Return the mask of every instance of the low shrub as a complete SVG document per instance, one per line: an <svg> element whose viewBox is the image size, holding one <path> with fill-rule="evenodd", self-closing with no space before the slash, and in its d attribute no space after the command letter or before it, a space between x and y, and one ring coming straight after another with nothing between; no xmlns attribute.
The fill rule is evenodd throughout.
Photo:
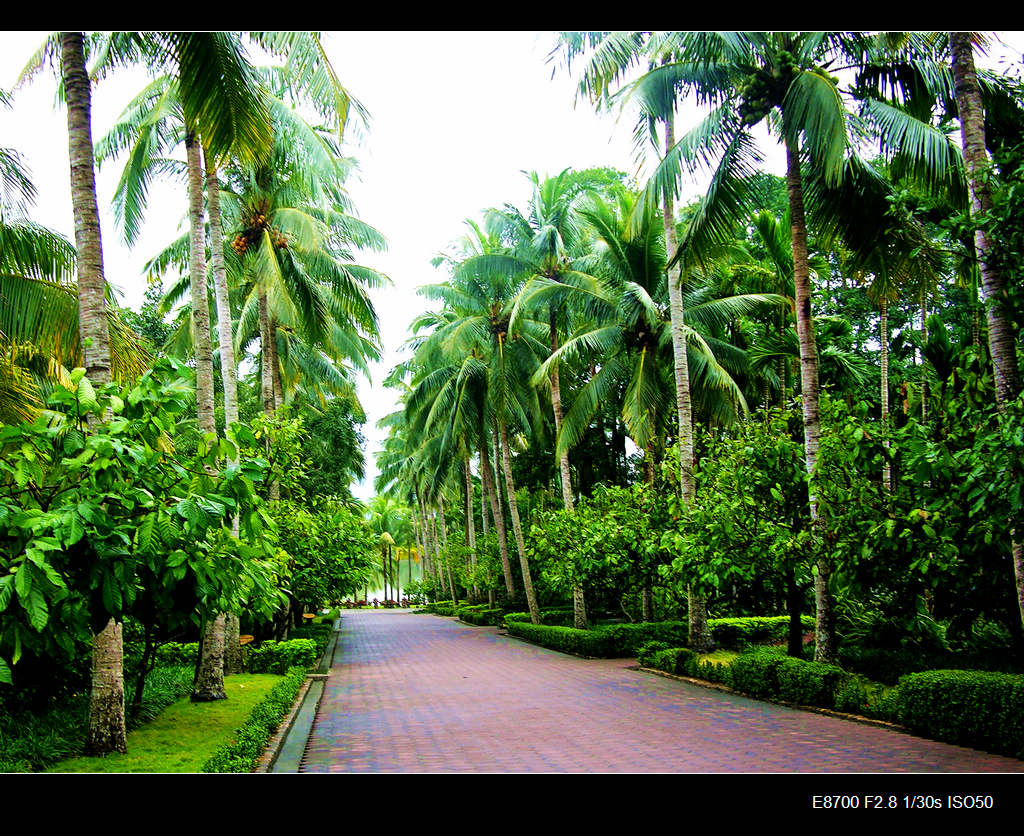
<svg viewBox="0 0 1024 836"><path fill-rule="evenodd" d="M289 632L289 640L304 639L314 640L321 654L325 650L327 645L334 630L333 622L330 621L314 622L306 624L293 628Z"/></svg>
<svg viewBox="0 0 1024 836"><path fill-rule="evenodd" d="M784 648L761 648L744 653L732 662L732 682L735 689L755 697L770 698L777 696L779 691L778 669L787 658Z"/></svg>
<svg viewBox="0 0 1024 836"><path fill-rule="evenodd" d="M290 668L297 667L307 669L316 663L322 652L313 639L291 639L283 642L267 641L258 646L248 648L245 663L247 671L251 673L275 673L283 676Z"/></svg>
<svg viewBox="0 0 1024 836"><path fill-rule="evenodd" d="M637 655L641 647L651 641L659 641L671 646L679 646L685 643L688 626L685 622L664 622L608 625L586 630L550 625L533 625L528 622L511 620L506 615L506 624L510 635L520 636L543 646L579 655L602 658L619 658Z"/></svg>
<svg viewBox="0 0 1024 836"><path fill-rule="evenodd" d="M288 714L305 679L305 668L295 667L288 671L284 680L274 687L265 699L255 706L246 723L236 731L236 736L233 742L219 748L202 767L204 773L238 773L251 772L257 765L267 744L283 718Z"/></svg>
<svg viewBox="0 0 1024 836"><path fill-rule="evenodd" d="M455 604L451 601L432 602L424 605L424 609L428 612L444 616L455 616Z"/></svg>
<svg viewBox="0 0 1024 836"><path fill-rule="evenodd" d="M645 643L638 651L637 657L640 665L646 667L650 667L660 669L656 663L656 655L662 651L670 649L670 644L660 641L651 641Z"/></svg>
<svg viewBox="0 0 1024 836"><path fill-rule="evenodd" d="M197 662L199 646L197 642L186 643L168 642L158 647L156 651L157 666L176 667L190 667L195 668Z"/></svg>
<svg viewBox="0 0 1024 836"><path fill-rule="evenodd" d="M846 672L837 666L807 661L787 656L776 668L776 674L779 686L778 697L784 701L804 705L816 706L824 708L834 708L836 703L836 691L847 676Z"/></svg>
<svg viewBox="0 0 1024 836"><path fill-rule="evenodd" d="M542 609L540 613L542 624L550 626L561 626L572 627L574 624L574 614L572 609L556 608ZM504 619L505 623L512 621L531 623L531 617L529 612L510 612L505 614Z"/></svg>
<svg viewBox="0 0 1024 836"><path fill-rule="evenodd" d="M606 658L627 654L615 654L612 639L601 630L580 630L570 627L546 625L537 625L527 622L505 620L509 634L523 638L548 648L587 657Z"/></svg>
<svg viewBox="0 0 1024 836"><path fill-rule="evenodd" d="M472 607L460 608L458 611L458 617L463 621L478 626L499 626L503 625L504 613L500 608L490 608L485 605L480 605Z"/></svg>
<svg viewBox="0 0 1024 836"><path fill-rule="evenodd" d="M906 675L900 680L897 701L899 722L915 732L937 740L974 747L1018 758L1024 757L1024 675L960 670L934 670Z"/></svg>
<svg viewBox="0 0 1024 836"><path fill-rule="evenodd" d="M722 647L738 649L750 644L769 642L781 642L787 639L789 627L789 615L768 617L746 617L709 619L708 624L715 642ZM814 630L814 618L805 614L800 620L805 632Z"/></svg>

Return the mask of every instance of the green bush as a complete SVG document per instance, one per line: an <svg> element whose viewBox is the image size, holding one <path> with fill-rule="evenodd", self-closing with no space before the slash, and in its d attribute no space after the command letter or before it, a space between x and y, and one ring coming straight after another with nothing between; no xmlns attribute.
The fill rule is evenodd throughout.
<svg viewBox="0 0 1024 836"><path fill-rule="evenodd" d="M777 670L787 657L783 648L760 648L743 654L733 661L731 666L733 686L735 689L752 696L770 698L779 694L779 684Z"/></svg>
<svg viewBox="0 0 1024 836"><path fill-rule="evenodd" d="M199 646L197 642L185 643L169 642L157 648L156 655L157 665L171 667L190 667L195 668L197 662Z"/></svg>
<svg viewBox="0 0 1024 836"><path fill-rule="evenodd" d="M232 743L219 747L203 766L202 771L206 773L238 773L251 772L257 765L267 744L283 718L288 714L305 679L305 670L299 666L288 671L285 679L273 688L265 699L256 705L246 723L236 731L236 738Z"/></svg>
<svg viewBox="0 0 1024 836"><path fill-rule="evenodd" d="M441 601L425 604L424 609L428 612L444 616L455 616L455 606L453 601Z"/></svg>
<svg viewBox="0 0 1024 836"><path fill-rule="evenodd" d="M778 697L783 700L801 705L808 705L834 709L836 702L836 692L847 675L841 668L787 656L775 670L779 686Z"/></svg>
<svg viewBox="0 0 1024 836"><path fill-rule="evenodd" d="M504 618L504 612L499 608L490 608L485 605L478 605L471 607L461 607L458 611L458 616L462 621L479 626L501 626Z"/></svg>
<svg viewBox="0 0 1024 836"><path fill-rule="evenodd" d="M315 641L320 654L324 651L334 630L333 622L329 621L319 622L316 621L290 629L289 634L289 640L302 639L309 639Z"/></svg>
<svg viewBox="0 0 1024 836"><path fill-rule="evenodd" d="M580 630L570 627L532 624L520 621L511 621L505 616L509 635L519 636L549 648L584 656L603 658L619 658L637 655L641 647L651 641L661 641L670 646L678 646L685 643L688 626L683 622L667 622L606 625L587 630Z"/></svg>
<svg viewBox="0 0 1024 836"><path fill-rule="evenodd" d="M979 748L1019 758L1024 757L1024 676L980 671L936 670L906 675L900 680L897 700L899 721L913 731L937 740Z"/></svg>
<svg viewBox="0 0 1024 836"><path fill-rule="evenodd" d="M311 639L293 639L282 642L267 641L258 646L249 648L246 657L246 670L252 673L273 673L284 675L290 668L299 667L307 669L317 663L322 651L318 650L317 643Z"/></svg>
<svg viewBox="0 0 1024 836"><path fill-rule="evenodd" d="M708 624L715 642L722 647L738 649L746 645L761 642L779 642L787 640L789 625L789 615L768 617L748 617L709 619ZM814 627L814 618L805 614L800 620L805 631L812 631Z"/></svg>
<svg viewBox="0 0 1024 836"><path fill-rule="evenodd" d="M541 623L550 626L561 626L572 627L574 624L574 614L572 609L558 608L547 608L540 611ZM506 624L511 621L531 623L531 617L529 612L510 612L505 614L504 620Z"/></svg>
<svg viewBox="0 0 1024 836"><path fill-rule="evenodd" d="M637 657L640 665L646 667L659 667L654 663L657 654L662 651L670 649L670 644L660 641L648 641L638 651Z"/></svg>

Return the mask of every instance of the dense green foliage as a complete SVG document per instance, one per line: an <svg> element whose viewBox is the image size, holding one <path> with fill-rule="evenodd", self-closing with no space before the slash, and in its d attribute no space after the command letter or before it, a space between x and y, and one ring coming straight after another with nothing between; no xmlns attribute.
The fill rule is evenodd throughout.
<svg viewBox="0 0 1024 836"><path fill-rule="evenodd" d="M237 446L227 439L204 439L191 458L176 457L170 435L189 401L183 366L163 359L133 387L93 387L79 369L73 376L75 388L56 387L50 401L60 419L50 424L43 415L32 423L0 428L0 478L8 487L0 498L0 519L4 526L0 566L0 656L15 664L26 654L70 659L108 619L132 615L154 629L176 629L202 614L238 607L243 600L253 613L269 615L279 602L264 532L272 532L272 522L255 493L255 484L263 479L266 465L259 458L239 458L238 463L218 471L212 469L224 455L237 455ZM231 518L237 514L243 541L231 537ZM0 679L11 682L11 669L0 661Z"/></svg>

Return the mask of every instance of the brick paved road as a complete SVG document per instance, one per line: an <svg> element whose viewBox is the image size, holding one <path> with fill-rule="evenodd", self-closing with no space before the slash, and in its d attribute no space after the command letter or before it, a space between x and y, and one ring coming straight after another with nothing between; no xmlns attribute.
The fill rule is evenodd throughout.
<svg viewBox="0 0 1024 836"><path fill-rule="evenodd" d="M451 619L405 611L354 611L343 614L341 641L303 761L302 772L543 772L857 773L1024 772L1024 762L813 713L794 710L630 669L636 660L585 660L543 649L500 635L495 628L470 627Z"/></svg>

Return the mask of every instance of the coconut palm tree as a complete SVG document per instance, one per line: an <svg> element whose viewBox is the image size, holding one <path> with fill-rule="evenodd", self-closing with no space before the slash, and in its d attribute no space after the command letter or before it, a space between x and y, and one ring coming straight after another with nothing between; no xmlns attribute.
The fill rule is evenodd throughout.
<svg viewBox="0 0 1024 836"><path fill-rule="evenodd" d="M111 381L111 365L108 322L105 311L106 282L104 277L100 229L96 195L91 122L91 92L84 54L84 35L80 32L64 32L60 39L61 72L68 112L69 152L71 167L72 204L75 220L79 299L79 327L88 377L98 384ZM121 625L111 618L93 640L93 676L86 750L90 754L127 751L126 738L123 672L123 649Z"/></svg>
<svg viewBox="0 0 1024 836"><path fill-rule="evenodd" d="M545 355L544 326L521 324L518 333L509 332L512 310L522 282L509 282L507 271L491 271L486 261L476 261L469 265L458 265L450 282L421 288L421 294L445 303L447 313L436 320L438 325L422 349L435 352L440 364L431 366L409 400L408 408L422 415L424 434L440 437L440 453L458 462L459 439L463 440L465 450L476 448L481 451L481 470L498 530L499 549L504 538L502 514L496 500L497 489L491 482L487 438L490 430L499 446L507 498L527 602L534 624L541 620L528 564L511 467L510 429L527 433L542 426L536 389L525 385L537 368L539 357ZM506 568L506 587L511 590L511 576Z"/></svg>
<svg viewBox="0 0 1024 836"><path fill-rule="evenodd" d="M791 224L797 329L799 343L806 468L813 479L820 435L818 357L811 312L811 286L807 239L807 208L811 208L820 228L850 231L835 204L808 198L806 187L819 182L827 190L879 182L855 154L852 123L864 124L851 115L836 77L829 73L840 67L860 67L876 53L877 39L843 33L669 33L658 40L659 63L625 88L624 98L639 101L645 112L657 113L666 101L689 91L712 109L707 117L669 149L647 187L652 200L677 189L681 172L708 161L715 167L707 197L691 227L695 234L724 237L758 199L750 176L759 159L751 129L763 122L782 144L786 155L786 178ZM947 137L889 108L874 104L861 109L892 148L896 135L904 137L903 148L916 164L936 180L946 177L953 155ZM830 558L821 556L816 577L817 640L815 657L825 662L834 659L834 631L829 581L832 570ZM809 506L812 519L817 519L818 508L812 481ZM680 249L685 253L690 241L683 239Z"/></svg>
<svg viewBox="0 0 1024 836"><path fill-rule="evenodd" d="M950 32L949 42L956 99L959 112L963 150L970 185L972 212L976 215L990 211L993 205L990 188L985 178L985 173L990 164L985 143L984 111L974 61L974 37L968 32ZM1002 412L1022 392L1013 327L1003 302L1006 296L1007 278L988 257L991 247L985 231L979 226L975 231L974 244L986 297L991 301L986 307L989 343L992 358L998 408ZM1018 531L1011 546L1019 611L1024 624L1024 548Z"/></svg>

